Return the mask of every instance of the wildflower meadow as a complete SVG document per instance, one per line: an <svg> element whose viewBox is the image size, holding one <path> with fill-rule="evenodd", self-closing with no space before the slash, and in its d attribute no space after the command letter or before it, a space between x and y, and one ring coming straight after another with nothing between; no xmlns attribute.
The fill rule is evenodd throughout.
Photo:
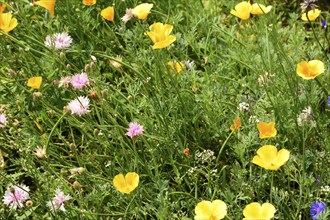
<svg viewBox="0 0 330 220"><path fill-rule="evenodd" d="M330 220L330 2L326 0L150 0L146 1L130 0L0 0L0 144L0 219L26 220L31 219L73 219L92 220L97 219L226 220Z"/></svg>

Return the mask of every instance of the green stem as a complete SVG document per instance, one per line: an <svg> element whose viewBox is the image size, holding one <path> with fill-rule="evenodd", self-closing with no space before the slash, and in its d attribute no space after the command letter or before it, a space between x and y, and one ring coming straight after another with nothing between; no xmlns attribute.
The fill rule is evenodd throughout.
<svg viewBox="0 0 330 220"><path fill-rule="evenodd" d="M50 141L51 138L53 133L54 133L55 129L57 126L62 120L67 113L65 112L58 120L53 127L48 137L45 147L45 151L47 152L47 149L49 145Z"/></svg>
<svg viewBox="0 0 330 220"><path fill-rule="evenodd" d="M270 186L270 203L272 203L272 196L273 182L274 173L275 172L271 171L271 175Z"/></svg>
<svg viewBox="0 0 330 220"><path fill-rule="evenodd" d="M220 149L217 157L216 160L218 163L221 154L227 142L230 138L234 132L235 131L231 131L231 132L225 141L222 145Z"/></svg>

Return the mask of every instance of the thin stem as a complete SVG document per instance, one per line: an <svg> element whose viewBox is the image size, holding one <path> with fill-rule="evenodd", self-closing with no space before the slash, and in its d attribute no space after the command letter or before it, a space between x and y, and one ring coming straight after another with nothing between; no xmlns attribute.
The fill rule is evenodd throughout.
<svg viewBox="0 0 330 220"><path fill-rule="evenodd" d="M227 142L230 138L232 135L234 131L231 131L231 132L225 141L222 145L220 149L217 157L216 160L218 163L221 154Z"/></svg>
<svg viewBox="0 0 330 220"><path fill-rule="evenodd" d="M55 129L57 126L62 120L67 113L65 112L58 120L53 127L48 137L45 147L45 151L47 152L47 149L49 145L49 143L53 133L54 133Z"/></svg>

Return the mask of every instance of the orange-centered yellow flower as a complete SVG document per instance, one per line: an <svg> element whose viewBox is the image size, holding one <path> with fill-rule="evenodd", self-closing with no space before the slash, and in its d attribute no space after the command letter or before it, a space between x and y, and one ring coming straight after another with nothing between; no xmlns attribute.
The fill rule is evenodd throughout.
<svg viewBox="0 0 330 220"><path fill-rule="evenodd" d="M219 200L214 200L213 202L207 201L203 201L199 202L195 208L195 214L194 219L197 220L220 220L224 218L226 216L227 212L227 207L225 203L223 201Z"/></svg>
<svg viewBox="0 0 330 220"><path fill-rule="evenodd" d="M52 17L53 15L54 17L54 13L55 1L57 0L39 0L41 1L33 2L33 4L38 5L47 9Z"/></svg>
<svg viewBox="0 0 330 220"><path fill-rule="evenodd" d="M279 152L276 147L272 145L266 145L264 146L263 146L257 150L257 155L253 157L252 163L253 163L265 169L270 170L276 170L278 169L288 161L290 156L290 152L289 151L285 149L281 149Z"/></svg>
<svg viewBox="0 0 330 220"><path fill-rule="evenodd" d="M275 127L275 122L268 122L270 123L264 122L259 122L257 125L257 126L259 133L259 138L266 138L275 137L277 133L277 131Z"/></svg>
<svg viewBox="0 0 330 220"><path fill-rule="evenodd" d="M138 186L139 182L139 176L137 173L133 172L130 172L125 175L125 178L123 174L119 174L114 177L113 182L114 185L117 190L123 193L129 194L132 191Z"/></svg>
<svg viewBox="0 0 330 220"><path fill-rule="evenodd" d="M173 61L169 61L167 64L170 68L171 73L179 73L183 70L185 66L184 63L180 62Z"/></svg>
<svg viewBox="0 0 330 220"><path fill-rule="evenodd" d="M250 15L252 8L251 4L248 2L244 1L239 3L235 6L235 9L232 9L230 12L230 13L239 18L243 20L246 20L250 18Z"/></svg>
<svg viewBox="0 0 330 220"><path fill-rule="evenodd" d="M254 3L253 5L252 3L251 14L261 15L259 14L266 14L271 11L272 6L267 6L267 7L263 5L258 3Z"/></svg>
<svg viewBox="0 0 330 220"><path fill-rule="evenodd" d="M114 19L114 7L110 6L106 8L101 11L101 16L105 19L109 21L113 21Z"/></svg>
<svg viewBox="0 0 330 220"><path fill-rule="evenodd" d="M269 220L274 217L274 215L276 211L275 207L272 204L268 203L263 203L262 205L258 204L260 203L254 202L246 206L243 211L243 214L245 218L242 219L245 220Z"/></svg>
<svg viewBox="0 0 330 220"><path fill-rule="evenodd" d="M309 79L313 79L324 72L325 71L325 67L323 62L318 60L313 60L309 61L303 61L297 64L296 71L297 74L304 79L309 80Z"/></svg>
<svg viewBox="0 0 330 220"><path fill-rule="evenodd" d="M0 12L0 29L4 31L6 34L17 26L17 20L16 18L12 18L12 14L10 13L4 13Z"/></svg>
<svg viewBox="0 0 330 220"><path fill-rule="evenodd" d="M85 5L90 6L96 4L96 0L84 0L81 2Z"/></svg>
<svg viewBox="0 0 330 220"><path fill-rule="evenodd" d="M234 131L239 130L240 126L241 126L241 122L240 118L237 118L234 122L230 127L230 130Z"/></svg>
<svg viewBox="0 0 330 220"><path fill-rule="evenodd" d="M152 24L149 28L150 31L147 31L146 33L153 42L154 43L153 48L154 49L159 49L164 48L168 46L173 43L176 39L176 37L169 34L172 32L173 26L168 24L164 24L159 22Z"/></svg>
<svg viewBox="0 0 330 220"><path fill-rule="evenodd" d="M150 12L153 6L153 4L146 3L142 3L144 4L141 4L132 9L132 11L133 15L139 19L144 20L146 19Z"/></svg>
<svg viewBox="0 0 330 220"><path fill-rule="evenodd" d="M321 13L322 12L318 9L313 9L315 10L311 10L302 14L301 17L302 20L307 21L308 21L309 18L309 21L315 21L318 16L319 18L319 16Z"/></svg>
<svg viewBox="0 0 330 220"><path fill-rule="evenodd" d="M39 89L41 85L42 81L42 77L38 76L37 77L33 77L29 78L27 85L28 86L34 89Z"/></svg>

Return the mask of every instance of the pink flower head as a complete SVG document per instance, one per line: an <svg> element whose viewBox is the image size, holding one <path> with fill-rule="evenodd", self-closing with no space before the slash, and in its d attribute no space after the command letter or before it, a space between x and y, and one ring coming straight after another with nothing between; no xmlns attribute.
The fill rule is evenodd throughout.
<svg viewBox="0 0 330 220"><path fill-rule="evenodd" d="M55 191L55 196L52 201L48 201L47 204L47 205L51 210L52 211L58 211L56 210L66 211L64 207L64 203L70 199L71 199L71 196L69 195L64 195L64 194L61 190L57 188Z"/></svg>
<svg viewBox="0 0 330 220"><path fill-rule="evenodd" d="M79 96L79 97L69 102L68 107L68 109L70 109L72 114L78 114L76 115L81 116L89 112L90 112L89 107L90 99L89 101L88 97Z"/></svg>
<svg viewBox="0 0 330 220"><path fill-rule="evenodd" d="M129 124L129 128L126 130L129 131L125 134L128 136L131 138L132 138L141 134L144 132L143 126L140 125L134 122L132 122Z"/></svg>
<svg viewBox="0 0 330 220"><path fill-rule="evenodd" d="M76 89L81 89L86 86L89 85L89 81L88 77L86 73L82 72L81 74L74 74L76 75L72 76L71 81L72 86Z"/></svg>
<svg viewBox="0 0 330 220"><path fill-rule="evenodd" d="M3 114L0 114L0 129L2 129L8 122L5 114L1 113Z"/></svg>
<svg viewBox="0 0 330 220"><path fill-rule="evenodd" d="M57 33L52 36L48 35L46 38L45 42L44 42L47 47L52 48L53 48L54 46L55 50L64 49L70 47L70 46L72 42L72 38L67 34L69 33L64 32L62 33Z"/></svg>
<svg viewBox="0 0 330 220"><path fill-rule="evenodd" d="M11 208L11 209L15 209L24 207L24 205L23 203L30 198L28 192L30 191L28 186L22 184L19 186L13 185L8 187L6 191L5 192L3 199L3 203Z"/></svg>

